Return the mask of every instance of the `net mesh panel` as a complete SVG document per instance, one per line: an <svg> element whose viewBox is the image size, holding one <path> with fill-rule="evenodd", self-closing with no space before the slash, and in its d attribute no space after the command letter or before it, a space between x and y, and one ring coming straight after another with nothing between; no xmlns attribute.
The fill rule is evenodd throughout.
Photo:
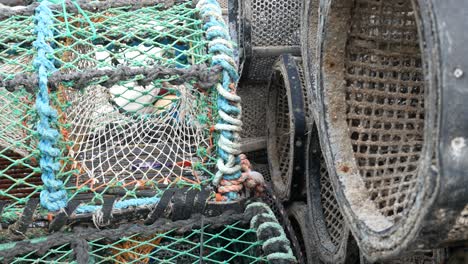
<svg viewBox="0 0 468 264"><path fill-rule="evenodd" d="M407 0L394 2L358 0L353 11L351 29L347 43L345 69L347 116L349 131L358 168L372 199L382 214L396 222L413 203L419 162L423 144L424 112L424 82L417 27L411 2Z"/></svg>
<svg viewBox="0 0 468 264"><path fill-rule="evenodd" d="M34 151L37 141L31 126L37 121L37 114L31 107L34 103L34 97L24 91L12 93L0 87L0 187L0 200L8 200L9 204L4 209L3 219L7 220L15 215L17 205L26 203L27 199L38 194L38 188L40 184L39 167L37 161L37 155ZM35 70L30 62L34 52L22 45L35 39L32 29L34 25L30 17L12 17L0 22L0 29L3 33L0 41L4 43L0 50L0 78L5 79L11 78L17 73L30 73ZM18 45L8 45L12 42Z"/></svg>
<svg viewBox="0 0 468 264"><path fill-rule="evenodd" d="M266 263L266 258L261 251L262 241L256 240L255 230L251 229L240 223L234 223L218 228L212 228L205 226L203 230L195 229L183 234L177 234L172 231L152 234L137 234L121 238L117 240L105 239L97 239L88 242L87 249L90 263L199 263L201 254L205 263ZM34 251L14 259L11 263L76 263L77 256L69 243L43 252ZM203 232L203 242L201 239Z"/></svg>
<svg viewBox="0 0 468 264"><path fill-rule="evenodd" d="M271 140L271 145L270 147L274 156L268 158L275 159L277 166L275 169L282 179L283 183L287 183L292 170L291 165L291 157L290 153L291 149L291 123L288 99L288 93L286 89L285 80L283 75L279 74L278 81L272 81L271 88L274 92L270 91L270 95L274 95L274 98L269 98L274 101L271 106L275 109L269 109L269 113L276 115L269 120L274 120L275 124L275 132L275 136Z"/></svg>
<svg viewBox="0 0 468 264"><path fill-rule="evenodd" d="M23 256L14 258L10 263L12 264L33 263L69 263L73 262L74 258L73 252L70 248L70 244L67 244L51 249L44 253L36 251L31 252Z"/></svg>
<svg viewBox="0 0 468 264"><path fill-rule="evenodd" d="M252 47L285 46L300 46L300 15L302 8L302 1L298 0L290 0L286 1L278 0L251 0L246 3L250 3L251 17L251 43ZM254 53L251 59L250 67L247 78L250 80L268 80L271 74L273 64L277 58L276 56L266 57L259 56Z"/></svg>
<svg viewBox="0 0 468 264"><path fill-rule="evenodd" d="M252 84L248 83L250 84L241 85L238 90L238 94L242 99L241 105L243 110L242 121L243 123L241 135L242 138L255 138L262 137L266 136L266 116L267 94L267 86L260 84Z"/></svg>
<svg viewBox="0 0 468 264"><path fill-rule="evenodd" d="M242 261L246 261L249 263L257 263L265 260L261 255L261 242L255 240L255 230L247 229L238 223L232 225L228 225L220 229L208 231L203 230L203 242L200 242L201 232L199 229L184 235L176 235L171 232L160 234L156 234L151 237L137 235L123 238L117 241L109 242L101 240L92 241L90 244L92 250L90 254L96 263L106 263L110 260L116 263L128 263L132 262L145 263L199 263L200 259L200 250L202 250L203 260L207 263L234 263Z"/></svg>
<svg viewBox="0 0 468 264"><path fill-rule="evenodd" d="M33 96L25 92L12 93L0 88L0 146L0 200L7 201L10 203L2 210L6 213L1 216L7 220L14 216L18 205L26 203L29 198L37 196L40 191L38 187L42 184L40 177L40 170L38 162L38 155L34 150L37 145L37 141L32 128L32 124L37 121L37 113L30 107L33 103Z"/></svg>
<svg viewBox="0 0 468 264"><path fill-rule="evenodd" d="M63 82L50 92L51 103L59 115L58 124L52 124L61 134L58 147L61 151L60 168L55 177L65 182L70 199L83 192L92 193L93 204L101 202L104 194L116 190L123 191L126 199L136 197L135 190L150 189L158 193L172 185L197 187L209 182L213 175L216 138L209 129L217 120L216 92L211 90L205 91L196 87L193 80L180 85L168 84L178 76L168 76L153 80L144 86L140 82L144 77L139 75L122 80L108 88L103 86L110 76L87 78L89 73L98 70L116 70L122 67L130 69L149 68L156 65L171 68L187 68L193 65L210 64L212 56L207 51L208 42L204 37L203 21L199 18L197 9L189 1L166 9L158 5L132 10L120 7L98 12L84 11L92 24L80 14L67 14L66 21L61 10L53 11L53 27L55 36L50 43L54 50L53 60L58 73L80 73L85 83L81 89L76 89L77 82ZM41 188L37 144L39 136L35 131L38 118L35 108L35 96L24 89L8 92L2 86L0 93L0 200L8 200L9 204L3 210L2 221L17 217L19 209L29 198L37 195ZM0 22L1 37L0 42L0 76L4 81L10 80L20 73L33 73L33 59L37 51L32 45L35 38L33 16L14 16ZM95 28L96 36L91 26Z"/></svg>
<svg viewBox="0 0 468 264"><path fill-rule="evenodd" d="M224 9L228 9L228 0L218 0L218 2L221 8Z"/></svg>
<svg viewBox="0 0 468 264"><path fill-rule="evenodd" d="M342 237L346 231L344 230L345 226L343 217L341 214L330 180L326 164L324 159L321 155L320 160L320 191L321 203L323 211L323 216L324 220L331 243L337 248L341 243L343 238Z"/></svg>
<svg viewBox="0 0 468 264"><path fill-rule="evenodd" d="M251 62L250 69L248 73L248 78L249 80L258 81L267 80L270 78L272 70L271 70L273 65L277 58L275 57L261 57L256 56L252 57Z"/></svg>
<svg viewBox="0 0 468 264"><path fill-rule="evenodd" d="M280 0L251 0L252 18L252 46L285 46L300 45L300 34L299 30L300 24L300 19L299 15L302 8L301 1L293 0L284 1Z"/></svg>

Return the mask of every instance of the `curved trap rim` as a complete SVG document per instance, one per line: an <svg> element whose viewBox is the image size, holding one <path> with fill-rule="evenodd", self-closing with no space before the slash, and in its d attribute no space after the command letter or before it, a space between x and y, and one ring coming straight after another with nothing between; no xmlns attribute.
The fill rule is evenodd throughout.
<svg viewBox="0 0 468 264"><path fill-rule="evenodd" d="M312 104L317 102L317 84L316 80L317 68L317 47L321 36L318 35L319 13L319 0L305 0L303 11L301 18L301 50L305 84L309 90ZM310 109L316 120L318 115L316 106L314 106Z"/></svg>
<svg viewBox="0 0 468 264"><path fill-rule="evenodd" d="M369 258L374 260L382 256L396 256L402 250L408 247L415 238L422 222L432 204L438 185L439 176L430 170L434 149L434 133L430 132L436 125L436 117L434 113L436 104L436 92L429 90L424 95L425 105L423 143L420 153L419 167L414 184L414 196L411 207L402 216L396 224L391 222L382 215L371 200L367 190L358 172L345 118L347 114L338 106L346 105L344 93L345 87L344 68L345 55L348 39L347 33L351 23L354 1L340 0L320 7L322 16L320 20L319 40L321 52L317 81L317 95L319 118L319 126L322 134L321 141L324 147L325 157L330 168L332 181L344 215L360 247ZM419 10L413 10L416 20L420 18ZM423 59L426 54L418 50L417 54ZM417 30L420 31L419 21L416 21ZM408 5L412 7L412 2L406 1ZM426 66L424 61L421 69ZM341 87L333 90L332 87Z"/></svg>
<svg viewBox="0 0 468 264"><path fill-rule="evenodd" d="M319 141L319 136L315 124L311 130L308 141L306 173L307 197L307 202L309 223L310 232L315 241L314 247L321 261L325 263L347 263L354 260L359 251L339 207L333 188L328 188L322 184L328 182L328 187L330 187L331 181L323 156ZM327 210L327 214L325 215L324 201L327 200L330 205L336 207ZM331 228L336 228L337 224L340 236L336 237L336 230L331 230ZM335 231L334 237L330 232ZM325 197L328 195L332 197Z"/></svg>
<svg viewBox="0 0 468 264"><path fill-rule="evenodd" d="M305 161L304 157L306 140L307 124L306 111L304 103L306 97L304 94L302 77L296 58L289 54L281 56L274 66L271 80L269 84L268 97L267 126L268 130L267 141L267 150L271 176L274 189L280 200L288 200L301 194L301 192L292 192L292 188L302 188L300 184L304 182L303 176L303 171L305 167Z"/></svg>

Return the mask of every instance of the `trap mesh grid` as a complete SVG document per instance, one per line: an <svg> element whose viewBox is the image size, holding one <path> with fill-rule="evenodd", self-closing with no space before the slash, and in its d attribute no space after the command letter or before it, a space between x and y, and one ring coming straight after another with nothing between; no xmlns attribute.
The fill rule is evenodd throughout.
<svg viewBox="0 0 468 264"><path fill-rule="evenodd" d="M114 205L117 209L155 203L166 188L179 187L197 189L210 184L216 171L219 131L214 126L219 122L218 103L223 100L214 87L221 84L220 66L212 66L216 51L223 45L230 46L229 41L209 45L206 22L200 15L201 10L191 1L177 1L173 3L144 1L132 7L122 1L114 1L118 4L95 8L73 7L74 3L66 3L67 7L44 10L41 4L33 6L36 10L26 7L16 13L2 16L0 30L4 33L0 41L0 101L0 213L2 223L11 223L19 218L25 205L32 198L40 198L42 207L38 214L43 217L50 211L56 211L73 199L81 199L87 203L79 207L74 213L86 213L99 210L106 194L120 195L120 200ZM41 82L41 65L46 65L49 86L38 92ZM60 204L53 204L51 200L60 198ZM51 123L44 126L44 119ZM44 143L43 138L50 140Z"/></svg>
<svg viewBox="0 0 468 264"><path fill-rule="evenodd" d="M373 200L382 214L396 222L413 204L420 153L423 147L424 123L424 82L418 36L418 32L413 9L410 1L403 1L395 5L369 3L365 1L359 1L354 10L346 54L346 95L348 127L355 157L359 171ZM370 42L381 43L377 49L370 46ZM388 25L379 23L379 21L391 21ZM379 20L374 20L375 13L379 15Z"/></svg>
<svg viewBox="0 0 468 264"><path fill-rule="evenodd" d="M335 248L339 247L343 240L344 232L347 232L344 221L343 217L341 214L330 180L324 158L321 155L320 160L320 194L321 202L323 210L323 216L328 234L331 242Z"/></svg>
<svg viewBox="0 0 468 264"><path fill-rule="evenodd" d="M160 219L152 225L147 225L136 223L125 224L113 229L100 229L82 226L74 229L31 240L0 244L0 262L5 263L198 263L202 260L207 263L296 263L289 242L274 213L266 203L253 201L245 209L244 214L226 212L216 217L204 217L199 214L188 219L174 222L167 219Z"/></svg>
<svg viewBox="0 0 468 264"><path fill-rule="evenodd" d="M168 74L158 78L149 79L139 74L115 81L109 80L117 77L107 73L114 71L127 72L158 66L162 67L186 69L194 65L202 65L211 61L212 56L207 50L208 41L204 37L203 23L190 0L165 9L162 5L149 6L134 10L123 7L111 8L98 12L82 11L85 13L67 14L60 10L53 11L51 25L55 36L49 41L53 51L51 60L59 74L81 74L79 78L61 82L50 92L51 104L57 113L57 121L54 128L61 134L57 146L60 151L59 168L56 177L65 183L69 199L80 193L93 193L92 203L99 202L103 194L119 188L129 198L134 197L137 189L151 189L159 192L172 185L200 186L209 182L213 165L215 137L210 129L215 122L217 112L216 93L208 89L202 91L194 80L177 85L168 83L180 76ZM37 196L41 189L39 155L39 136L35 129L39 118L35 105L36 96L23 89L10 92L2 88L0 94L2 104L0 112L0 199L9 202L3 209L2 220L9 220L18 215L16 209L30 198ZM3 33L0 54L0 76L4 83L22 74L33 74L36 49L32 48L35 38L33 17L17 15L0 21L0 29ZM101 75L92 72L106 72Z"/></svg>
<svg viewBox="0 0 468 264"><path fill-rule="evenodd" d="M173 231L151 234L137 234L115 239L97 239L90 241L86 241L84 246L86 250L80 254L73 248L77 246L71 243L54 247L44 252L37 250L12 258L8 263L80 263L84 260L89 263L199 263L201 255L206 263L266 263L266 257L262 256L261 249L262 242L255 239L255 231L238 223L234 223L215 230L203 230L203 241L200 241L202 230L197 229L185 234L177 234Z"/></svg>
<svg viewBox="0 0 468 264"><path fill-rule="evenodd" d="M252 48L253 48L249 71L247 76L249 80L260 81L268 80L271 74L273 65L278 56L264 56L256 54L255 47L265 48L272 47L279 47L286 48L300 45L300 17L303 1L295 0L282 1L276 0L269 1L267 0L249 0L244 2L249 10L249 18L251 23L250 28L250 35Z"/></svg>

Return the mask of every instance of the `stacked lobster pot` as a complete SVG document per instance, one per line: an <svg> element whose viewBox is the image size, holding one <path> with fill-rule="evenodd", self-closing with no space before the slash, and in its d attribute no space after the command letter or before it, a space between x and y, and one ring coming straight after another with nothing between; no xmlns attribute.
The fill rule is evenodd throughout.
<svg viewBox="0 0 468 264"><path fill-rule="evenodd" d="M311 91L320 144L331 184L344 221L358 244L363 260L370 262L411 263L419 259L420 263L459 263L456 255L447 260L445 252L452 253L466 245L467 235L466 208L468 200L466 185L468 160L465 143L467 136L466 93L462 91L466 84L465 71L468 61L463 55L466 37L454 32L466 26L463 13L468 6L462 1L451 1L448 5L427 1L386 1L348 0L319 1L311 0L306 2L303 20L303 54L306 79ZM398 262L389 260L412 254ZM453 25L449 31L446 26Z"/></svg>
<svg viewBox="0 0 468 264"><path fill-rule="evenodd" d="M239 42L237 58L242 72L240 90L246 100L251 98L266 106L266 113L261 112L250 124L266 128L245 136L249 138L265 137L266 145L269 175L268 179L277 198L286 205L287 216L302 249L301 260L307 263L444 263L457 263L458 251L463 253L467 238L467 149L466 91L466 60L463 55L466 37L458 32L466 26L462 16L467 4L457 1L441 4L424 1L332 0L282 1L268 0L234 1L228 2L231 37ZM266 95L268 102L261 101L260 94ZM446 25L454 25L446 34Z"/></svg>
<svg viewBox="0 0 468 264"><path fill-rule="evenodd" d="M272 195L267 192L263 177L242 153L242 123L241 98L237 95L238 69L236 62L237 47L231 40L221 7L215 0L177 1L44 1L25 6L1 7L0 13L0 168L0 261L6 263L44 262L65 263L127 263L191 263L201 259L214 263L248 262L295 263L296 259L286 235L279 210Z"/></svg>

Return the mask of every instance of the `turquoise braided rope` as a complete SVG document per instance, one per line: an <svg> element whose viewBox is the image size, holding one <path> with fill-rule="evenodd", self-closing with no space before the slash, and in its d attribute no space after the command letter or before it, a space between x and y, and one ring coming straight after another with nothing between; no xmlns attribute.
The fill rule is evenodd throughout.
<svg viewBox="0 0 468 264"><path fill-rule="evenodd" d="M216 88L219 94L218 99L218 106L220 119L215 127L217 131L220 131L220 137L218 143L218 150L219 158L217 162L217 166L218 170L213 180L213 185L218 186L221 180L232 181L239 179L241 176L241 170L239 154L241 154L239 141L240 139L239 133L242 125L241 118L241 114L240 97L231 91L231 85L237 83L239 76L234 57L234 49L228 29L226 24L222 17L222 10L219 4L216 0L200 0L197 5L202 17L205 21L206 38L210 41L209 48L209 53L214 54L211 66L218 65L223 66L222 79L222 83L218 84ZM232 200L238 198L238 193L234 192L228 192L225 195L228 200Z"/></svg>
<svg viewBox="0 0 468 264"><path fill-rule="evenodd" d="M40 202L43 207L50 211L57 211L65 207L67 203L67 193L61 180L56 179L56 173L60 168L60 163L56 160L60 155L60 151L56 146L60 137L59 131L51 127L51 124L56 124L58 119L57 111L51 107L48 92L48 77L52 72L56 70L52 60L48 59L53 56L53 49L47 42L54 37L52 30L53 25L52 16L52 12L49 7L49 1L45 0L36 8L35 19L35 31L37 38L33 45L37 51L37 56L34 60L33 65L37 71L39 88L35 105L39 116L39 120L36 130L40 137L38 148L40 152L40 166L42 173L41 177L43 184L43 189L40 194Z"/></svg>

